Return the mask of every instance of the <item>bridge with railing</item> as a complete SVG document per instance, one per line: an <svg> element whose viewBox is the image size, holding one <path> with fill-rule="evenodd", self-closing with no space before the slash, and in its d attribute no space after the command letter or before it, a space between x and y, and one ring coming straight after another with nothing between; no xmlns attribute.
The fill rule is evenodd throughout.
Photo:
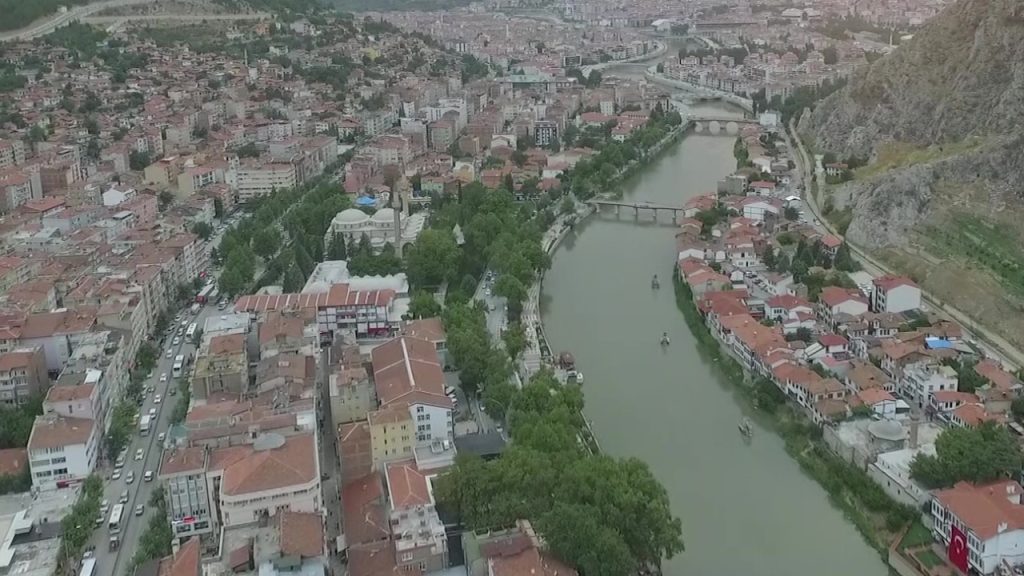
<svg viewBox="0 0 1024 576"><path fill-rule="evenodd" d="M686 207L663 204L640 200L634 201L627 201L595 198L586 201L598 211L603 208L609 207L614 208L616 215L620 215L623 208L634 210L634 218L638 220L642 211L648 211L652 212L655 220L657 220L659 212L672 212L672 224L678 224L678 215L684 211Z"/></svg>

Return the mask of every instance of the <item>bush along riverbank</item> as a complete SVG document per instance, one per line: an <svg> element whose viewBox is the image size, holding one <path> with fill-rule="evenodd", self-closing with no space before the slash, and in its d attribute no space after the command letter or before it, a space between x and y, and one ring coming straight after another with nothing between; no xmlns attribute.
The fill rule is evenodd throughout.
<svg viewBox="0 0 1024 576"><path fill-rule="evenodd" d="M679 277L678 273L674 268L671 273L675 290L677 305L697 343L700 352L710 357L744 400L758 409L760 422L769 424L784 440L787 452L798 462L802 469L825 489L832 501L856 527L866 541L886 560L889 546L896 535L919 516L918 509L896 502L861 469L845 461L832 452L822 438L822 431L768 379L753 377L727 352L709 330L695 304L691 290Z"/></svg>

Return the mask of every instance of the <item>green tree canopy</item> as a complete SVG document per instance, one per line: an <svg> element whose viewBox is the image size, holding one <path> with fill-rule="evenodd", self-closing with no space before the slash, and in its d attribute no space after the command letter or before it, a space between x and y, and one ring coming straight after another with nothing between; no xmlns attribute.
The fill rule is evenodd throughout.
<svg viewBox="0 0 1024 576"><path fill-rule="evenodd" d="M456 270L456 266L459 256L459 250L454 237L450 231L435 229L429 229L423 231L412 246L408 248L406 256L409 279L414 286L421 287L430 287L440 285Z"/></svg>
<svg viewBox="0 0 1024 576"><path fill-rule="evenodd" d="M957 427L944 430L935 442L936 456L919 454L911 464L911 476L928 488L949 487L960 481L983 483L1009 477L1020 472L1022 461L1020 447L1007 428L991 422L986 422L977 427Z"/></svg>
<svg viewBox="0 0 1024 576"><path fill-rule="evenodd" d="M441 306L430 292L420 290L414 293L411 299L408 311L408 316L413 319L431 318L440 316L442 311Z"/></svg>

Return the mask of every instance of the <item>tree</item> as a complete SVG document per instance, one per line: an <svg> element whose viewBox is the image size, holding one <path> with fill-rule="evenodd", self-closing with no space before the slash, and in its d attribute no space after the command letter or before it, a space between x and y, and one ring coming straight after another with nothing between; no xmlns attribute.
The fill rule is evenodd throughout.
<svg viewBox="0 0 1024 576"><path fill-rule="evenodd" d="M799 210L792 206L788 206L784 208L784 215L785 219L791 221L795 221L799 219Z"/></svg>
<svg viewBox="0 0 1024 576"><path fill-rule="evenodd" d="M132 171L141 171L151 164L151 158L149 152L132 151L129 156L129 166Z"/></svg>
<svg viewBox="0 0 1024 576"><path fill-rule="evenodd" d="M858 270L859 266L855 260L852 257L849 247L845 241L839 247L835 256L833 266L838 270L846 272L850 272Z"/></svg>
<svg viewBox="0 0 1024 576"><path fill-rule="evenodd" d="M775 269L778 262L774 249L771 245L767 245L762 256L762 260L765 266L766 266L770 269Z"/></svg>
<svg viewBox="0 0 1024 576"><path fill-rule="evenodd" d="M562 200L560 205L559 212L566 215L571 214L576 211L576 205L574 200L570 196L566 195Z"/></svg>
<svg viewBox="0 0 1024 576"><path fill-rule="evenodd" d="M459 248L452 233L447 230L432 229L423 230L414 244L406 250L407 272L411 283L417 287L429 287L441 285L457 267L459 256Z"/></svg>
<svg viewBox="0 0 1024 576"><path fill-rule="evenodd" d="M442 311L441 306L430 292L421 290L414 293L411 299L408 311L409 318L414 319L432 318L440 316Z"/></svg>
<svg viewBox="0 0 1024 576"><path fill-rule="evenodd" d="M911 464L911 476L929 489L948 487L958 482L984 483L1010 477L1020 472L1022 461L1020 448L1009 430L992 422L985 422L977 427L955 427L944 430L937 439L935 445L936 455L919 454Z"/></svg>
<svg viewBox="0 0 1024 576"><path fill-rule="evenodd" d="M167 209L173 202L175 197L173 193L168 190L162 190L158 195L159 209L162 211Z"/></svg>
<svg viewBox="0 0 1024 576"><path fill-rule="evenodd" d="M255 254L265 260L272 258L281 248L282 239L280 233L276 227L270 226L258 229L252 236L252 249Z"/></svg>
<svg viewBox="0 0 1024 576"><path fill-rule="evenodd" d="M218 284L221 292L229 296L235 296L241 294L248 286L250 279L245 277L238 269L226 266L219 277Z"/></svg>
<svg viewBox="0 0 1024 576"><path fill-rule="evenodd" d="M327 254L327 260L347 260L348 257L346 244L344 235L337 233L332 238L328 247Z"/></svg>
<svg viewBox="0 0 1024 576"><path fill-rule="evenodd" d="M190 230L204 241L208 240L213 235L214 229L210 224L202 221L196 221Z"/></svg>
<svg viewBox="0 0 1024 576"><path fill-rule="evenodd" d="M111 419L111 424L106 437L107 454L110 459L114 459L122 449L126 446L131 437L133 430L133 419L136 412L136 408L132 400L123 400L115 406Z"/></svg>
<svg viewBox="0 0 1024 576"><path fill-rule="evenodd" d="M521 323L516 322L509 325L503 332L501 336L505 346L505 350L514 362L526 347L526 335Z"/></svg>
<svg viewBox="0 0 1024 576"><path fill-rule="evenodd" d="M222 200L218 197L214 197L214 206L215 218L219 219L223 219L225 215L224 204Z"/></svg>
<svg viewBox="0 0 1024 576"><path fill-rule="evenodd" d="M315 268L315 263L304 246L300 243L294 244L295 262L302 273L303 278L307 278L312 273Z"/></svg>
<svg viewBox="0 0 1024 576"><path fill-rule="evenodd" d="M557 556L589 575L623 576L672 557L683 549L680 521L671 515L667 494L644 463L636 459L616 459L603 455L593 455L578 442L586 427L582 416L583 396L578 387L562 387L549 371L542 371L519 391L506 382L485 389L485 400L491 389L508 394L502 403L496 396L486 410L493 416L497 411L505 412L513 442L502 458L487 462L475 457L460 455L451 469L435 484L435 497L456 511L469 529L507 525L522 517L530 520Z"/></svg>
<svg viewBox="0 0 1024 576"><path fill-rule="evenodd" d="M302 290L305 283L305 276L303 275L296 262L293 261L291 265L286 270L282 286L283 291L287 293L296 293Z"/></svg>

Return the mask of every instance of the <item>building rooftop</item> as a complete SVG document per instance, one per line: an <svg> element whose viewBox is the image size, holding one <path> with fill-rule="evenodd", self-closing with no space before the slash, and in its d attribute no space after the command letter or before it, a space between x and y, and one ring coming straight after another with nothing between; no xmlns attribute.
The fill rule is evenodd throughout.
<svg viewBox="0 0 1024 576"><path fill-rule="evenodd" d="M243 447L249 453L225 468L222 484L222 494L233 496L284 488L307 483L318 480L318 467L314 436L310 434L302 434L284 438L280 445L260 446L259 438L255 444Z"/></svg>
<svg viewBox="0 0 1024 576"><path fill-rule="evenodd" d="M445 377L434 345L427 341L403 336L389 341L373 349L371 354L375 385L378 398L382 406L401 400L422 402L446 408L451 408L451 401L444 393Z"/></svg>
<svg viewBox="0 0 1024 576"><path fill-rule="evenodd" d="M30 450L61 447L87 443L92 433L94 424L93 420L82 418L73 418L54 415L44 415L36 418L30 438L28 446Z"/></svg>

